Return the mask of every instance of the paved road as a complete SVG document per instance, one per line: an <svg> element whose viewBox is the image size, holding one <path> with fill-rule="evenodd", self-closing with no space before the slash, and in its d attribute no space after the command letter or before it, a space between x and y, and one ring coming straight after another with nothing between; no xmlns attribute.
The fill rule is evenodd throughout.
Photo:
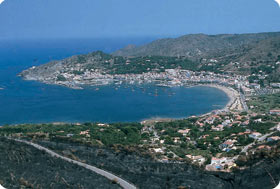
<svg viewBox="0 0 280 189"><path fill-rule="evenodd" d="M251 143L247 145L243 148L241 152L248 152L246 151L256 143L254 142L255 143Z"/></svg>
<svg viewBox="0 0 280 189"><path fill-rule="evenodd" d="M274 133L276 132L274 131L272 132L271 132L267 134L264 135L257 140L261 142L263 141L269 136L273 134ZM250 144L249 144L243 148L241 152L248 152L246 151L256 143L254 142ZM278 128L276 127L280 125L280 123L276 126L271 128L271 130L274 130L276 128Z"/></svg>
<svg viewBox="0 0 280 189"><path fill-rule="evenodd" d="M245 96L244 95L240 93L240 100L243 107L244 111L248 112L248 107L246 103Z"/></svg>
<svg viewBox="0 0 280 189"><path fill-rule="evenodd" d="M257 140L259 141L264 141L266 138L276 132L272 132L270 133L269 133L265 135L264 135Z"/></svg>
<svg viewBox="0 0 280 189"><path fill-rule="evenodd" d="M280 126L280 123L277 124L277 125L269 129L272 130L274 131L272 132L271 132L267 134L264 135L257 140L262 141L264 140L269 136L275 133L276 131L275 132L274 130L278 129L276 128Z"/></svg>
<svg viewBox="0 0 280 189"><path fill-rule="evenodd" d="M9 138L9 139L14 140L18 142L24 143L32 146L42 151L44 151L54 157L62 159L66 161L80 166L90 170L109 179L109 180L113 180L117 181L119 185L125 189L136 189L136 186L113 174L98 168L84 163L82 163L60 155L44 147L34 143L28 141L16 139Z"/></svg>
<svg viewBox="0 0 280 189"><path fill-rule="evenodd" d="M269 136L273 134L275 132L270 132L272 133L269 133L265 135L264 135L257 140L261 142L263 141ZM250 144L249 144L246 146L245 146L241 152L248 152L246 151L256 143L254 142Z"/></svg>

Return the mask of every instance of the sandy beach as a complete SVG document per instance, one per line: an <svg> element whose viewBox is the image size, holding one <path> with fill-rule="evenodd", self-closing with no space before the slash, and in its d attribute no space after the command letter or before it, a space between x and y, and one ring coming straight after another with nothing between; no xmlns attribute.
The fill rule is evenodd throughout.
<svg viewBox="0 0 280 189"><path fill-rule="evenodd" d="M241 111L243 110L242 105L240 101L240 96L239 92L234 89L230 87L226 87L226 86L211 84L213 85L207 84L209 85L197 85L200 86L213 87L223 91L224 92L225 92L230 99L225 107L226 108L220 109L225 111L232 110Z"/></svg>

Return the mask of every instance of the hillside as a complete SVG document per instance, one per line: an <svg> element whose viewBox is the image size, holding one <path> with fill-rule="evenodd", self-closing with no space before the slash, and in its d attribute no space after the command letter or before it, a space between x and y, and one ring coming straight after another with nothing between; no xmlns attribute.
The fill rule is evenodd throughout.
<svg viewBox="0 0 280 189"><path fill-rule="evenodd" d="M264 189L269 188L273 188L279 181L279 171L280 163L279 158L270 156L262 151L255 161L262 163L252 164L247 169L230 173L216 172L206 172L187 163L164 163L156 161L147 156L140 155L128 146L121 150L110 148L99 147L94 145L84 145L69 141L51 141L37 140L38 143L63 155L87 163L91 165L95 165L121 176L141 188L216 188L260 188ZM1 161L0 166L1 170L1 174L0 184L8 188L120 188L108 180L87 170L71 164L59 159L54 158L27 145L11 141L4 138L0 138L1 156Z"/></svg>
<svg viewBox="0 0 280 189"><path fill-rule="evenodd" d="M53 157L32 147L10 140L4 138L0 138L0 154L1 158L0 165L1 172L0 173L0 184L7 188L121 188L104 177L96 174L88 170L75 165Z"/></svg>
<svg viewBox="0 0 280 189"><path fill-rule="evenodd" d="M20 76L27 80L34 80L49 84L59 84L74 88L79 88L80 85L102 85L124 82L135 83L135 80L146 80L142 82L152 82L150 81L156 77L151 73L160 73L165 72L166 69L176 69L195 70L199 64L183 57L150 56L127 58L128 57L113 56L99 51L83 55L77 55L61 60L52 62L35 67L35 66L21 72L19 75ZM158 75L158 77L162 77L162 75ZM145 76L140 74L147 74Z"/></svg>
<svg viewBox="0 0 280 189"><path fill-rule="evenodd" d="M142 83L151 82L158 79L167 78L166 75L153 75L153 73L162 73L169 69L176 69L196 71L208 71L217 73L228 74L234 73L240 75L251 75L250 80L268 84L272 82L280 82L280 33L260 33L258 34L240 34L206 35L202 34L188 35L173 39L163 39L155 41L149 44L138 47L131 45L112 54L108 54L98 51L83 55L77 55L61 60L51 62L37 67L33 67L23 71L18 75L27 80L35 80L50 84L58 84L74 88L80 88L80 85L103 85L122 82L133 83L137 82ZM143 74L137 76L132 74Z"/></svg>
<svg viewBox="0 0 280 189"><path fill-rule="evenodd" d="M115 51L112 55L128 57L139 56L156 55L160 56L185 57L199 63L199 69L208 71L233 72L239 74L258 74L260 71L264 74L269 74L271 78L270 80L279 81L279 64L275 64L280 60L280 35L279 31L274 33L242 34L233 34L213 35L197 34L187 35L177 38L170 38L157 40L151 43L138 47L130 45L129 47Z"/></svg>
<svg viewBox="0 0 280 189"><path fill-rule="evenodd" d="M242 54L251 50L256 46L259 42L269 40L276 37L280 37L280 32L276 33L269 33L247 34L229 34L213 35L197 34L185 35L181 37L175 38L169 38L157 40L149 44L137 47L132 45L114 52L113 55L122 56L145 56L149 55L168 56L186 56L192 58L198 59L202 58L209 58L220 57L226 55Z"/></svg>

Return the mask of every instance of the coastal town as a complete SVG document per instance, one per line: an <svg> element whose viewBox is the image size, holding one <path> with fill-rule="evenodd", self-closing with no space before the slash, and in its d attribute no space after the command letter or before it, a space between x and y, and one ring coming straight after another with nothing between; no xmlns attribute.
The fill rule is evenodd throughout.
<svg viewBox="0 0 280 189"><path fill-rule="evenodd" d="M144 146L148 148L149 153L161 162L168 162L172 161L181 162L187 161L199 166L204 166L207 171L222 171L229 172L238 167L242 169L238 163L240 159L240 154L245 155L259 150L271 148L269 144L280 141L280 107L264 112L260 112L256 111L257 105L252 104L252 99L259 95L259 90L267 91L266 95L278 93L280 88L275 84L263 88L258 84L249 82L246 76L218 74L210 72L195 72L187 70L173 69L167 69L165 72L157 73L150 72L141 74L120 74L112 75L86 71L81 75L72 75L67 73L61 74L64 79L60 81L55 81L55 84L66 85L73 82L80 85L103 85L112 84L119 85L127 83L131 85L137 85L147 83L153 84L165 87L203 85L217 88L224 91L228 96L230 100L225 108L216 110L200 116L193 116L182 120L162 119L145 120L141 122L138 135L141 136L137 147L141 148ZM92 134L93 130L89 127L86 130L82 128L78 133L68 133L62 130L55 134L62 135L68 138L83 138L83 140L94 140ZM113 129L117 133L121 132L121 129L116 129L110 124L100 123L96 125L98 132L104 132L108 129ZM36 136L39 133L29 133L28 135ZM46 135L40 131L39 135ZM104 143L98 140L100 145ZM23 134L18 133L20 137Z"/></svg>
<svg viewBox="0 0 280 189"><path fill-rule="evenodd" d="M224 171L229 172L237 167L241 168L240 161L241 157L253 153L259 150L272 148L268 144L275 142L280 141L280 107L277 106L265 111L259 111L260 107L255 102L257 97L263 95L272 95L280 92L280 83L265 83L259 82L268 76L263 71L258 74L248 75L240 75L233 73L216 73L209 71L196 71L179 68L173 68L161 66L160 70L156 67L148 66L144 72L140 73L113 73L107 70L100 68L88 69L87 66L80 64L70 65L66 64L54 72L49 72L43 77L38 74L42 69L41 68L33 67L26 71L21 75L27 80L35 80L46 83L60 85L70 87L76 89L82 89L86 86L93 86L112 85L117 87L121 85L125 85L140 86L146 84L155 85L161 87L183 87L202 86L215 87L225 92L230 99L227 105L222 109L218 109L206 114L198 116L194 116L182 120L162 119L155 119L142 121L139 131L140 138L138 147L148 147L148 150L158 161L163 162L175 161L180 162L187 161L200 166L204 166L207 171ZM92 136L92 129L87 129L76 133L70 133L62 132L69 138L81 137L90 140ZM107 129L113 126L109 124L98 123L99 132L103 132ZM149 65L153 65L152 61L148 58L140 59ZM218 62L216 59L209 59L207 64L214 64ZM124 64L129 67L132 63L128 58ZM103 62L111 64L114 60L110 59ZM116 133L121 132L117 128ZM43 70L51 69L48 67ZM143 66L143 63L137 63Z"/></svg>
<svg viewBox="0 0 280 189"><path fill-rule="evenodd" d="M180 69L166 69L162 72L158 72L154 70L141 73L142 74L110 74L98 69L84 69L78 66L74 68L64 68L60 71L58 70L47 77L35 77L31 73L31 76L27 74L22 77L27 80L37 80L45 83L61 85L69 87L76 89L82 89L82 87L88 85L93 86L130 84L134 85L141 84L154 84L160 86L165 86L169 87L176 86L188 86L200 84L215 84L225 86L233 86L238 89L242 90L245 95L264 94L270 94L275 93L280 91L280 83L271 83L263 88L258 82L264 77L263 74L257 75L259 79L256 79L252 84L248 80L249 76L245 76L234 74L218 74L213 72L205 71L195 71ZM33 72L31 71L37 68L34 66L27 71Z"/></svg>
<svg viewBox="0 0 280 189"><path fill-rule="evenodd" d="M248 113L237 111L217 111L201 116L193 116L188 119L196 122L184 124L174 128L174 124L170 127L158 120L151 125L152 121L143 121L142 124L145 125L142 132L152 133L151 141L146 141L154 147L150 149L159 155L159 160L164 162L174 158L180 162L186 158L193 163L201 166L205 164L205 169L209 171L230 171L235 167L237 167L236 161L237 161L241 153L247 154L257 150L271 148L267 143L275 142L280 140L279 132L280 128L279 120L280 110L270 110L269 115L263 114L259 115L255 113ZM189 148L192 150L181 150L181 148ZM270 121L264 120L270 117Z"/></svg>
<svg viewBox="0 0 280 189"><path fill-rule="evenodd" d="M280 189L280 0L259 0L255 1L229 0L185 0L139 1L124 0L120 1L106 0L97 1L91 0L80 1L74 0L0 0L0 185L1 189L154 189Z"/></svg>
<svg viewBox="0 0 280 189"><path fill-rule="evenodd" d="M242 165L242 158L263 150L268 151L274 148L280 140L280 109L272 109L267 113L256 113L251 110L247 112L236 109L232 110L226 108L222 110L216 110L201 116L192 116L188 118L179 120L167 119L161 119L145 120L140 123L123 123L118 124L113 123L109 124L103 123L88 123L84 124L80 123L70 124L64 123L42 124L29 124L13 126L4 126L0 128L2 136L35 141L65 141L96 145L106 147L112 147L117 151L126 148L141 154L148 154L158 161L163 163L174 162L180 163L187 162L203 168L208 171L217 171L230 172L235 169L242 169L246 168L246 161Z"/></svg>

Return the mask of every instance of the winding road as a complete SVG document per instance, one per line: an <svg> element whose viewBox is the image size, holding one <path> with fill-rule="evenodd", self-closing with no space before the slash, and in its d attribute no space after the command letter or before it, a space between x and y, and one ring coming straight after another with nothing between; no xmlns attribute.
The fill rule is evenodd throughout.
<svg viewBox="0 0 280 189"><path fill-rule="evenodd" d="M59 158L71 163L78 165L94 172L105 177L110 180L115 181L122 187L125 189L134 189L138 188L136 186L121 178L113 174L98 168L91 165L86 164L63 156L56 153L44 147L34 143L28 141L17 139L7 138L18 142L27 144L34 147L39 150L42 151L44 151L53 157Z"/></svg>
<svg viewBox="0 0 280 189"><path fill-rule="evenodd" d="M261 142L262 142L271 135L275 133L275 131L268 133L264 135L258 139L257 140ZM246 145L241 152L247 152L247 150L251 147L256 144L254 141L253 143ZM280 124L279 122L278 125L275 126L270 129L271 130L275 130L278 126L279 128Z"/></svg>

